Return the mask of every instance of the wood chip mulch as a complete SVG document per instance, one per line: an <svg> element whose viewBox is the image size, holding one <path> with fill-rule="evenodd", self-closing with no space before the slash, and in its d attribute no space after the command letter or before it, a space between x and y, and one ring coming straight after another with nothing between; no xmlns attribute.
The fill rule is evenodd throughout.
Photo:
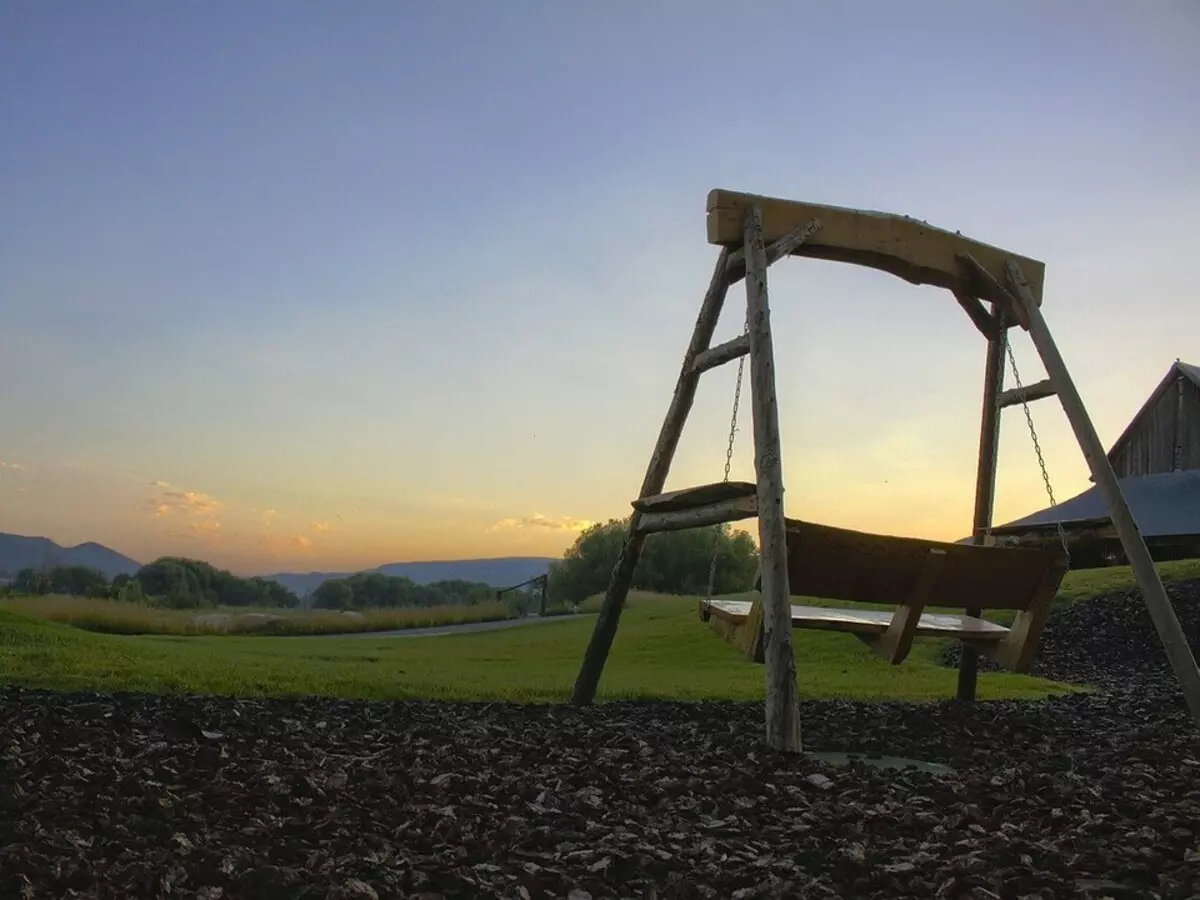
<svg viewBox="0 0 1200 900"><path fill-rule="evenodd" d="M950 702L926 705L806 702L802 713L809 748L887 754L947 764L953 775L825 765L810 757L783 760L762 746L762 706L757 703L615 703L582 710L497 704L389 703L71 694L0 688L0 898L262 898L565 898L1190 898L1200 897L1200 739L1153 643L1138 642L1137 595L1078 605L1052 621L1042 666L1094 675L1104 661L1103 692L1037 703L989 702L972 709ZM1173 599L1195 638L1200 600L1200 582L1173 590Z"/></svg>

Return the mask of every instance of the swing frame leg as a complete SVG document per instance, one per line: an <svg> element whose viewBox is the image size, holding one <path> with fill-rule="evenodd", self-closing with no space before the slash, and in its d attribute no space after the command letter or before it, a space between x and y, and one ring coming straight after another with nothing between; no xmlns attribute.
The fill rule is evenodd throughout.
<svg viewBox="0 0 1200 900"><path fill-rule="evenodd" d="M1193 722L1200 728L1200 671L1151 556L1122 491L1114 470L1054 339L1019 265L1010 259L1005 266L1007 280L1013 293L1009 295L1023 327L1027 329L1041 358L1108 510L1174 674L1179 683Z"/></svg>
<svg viewBox="0 0 1200 900"><path fill-rule="evenodd" d="M985 367L977 472L973 518L973 542L978 545L983 543L986 534L992 523L997 474L998 443L1001 413L998 401L1004 378L1004 351L1007 323L993 303L991 313L997 327L989 334ZM979 649L965 642L960 644L960 651L956 695L958 701L970 703L976 701ZM982 617L982 609L967 607L964 611L967 616Z"/></svg>
<svg viewBox="0 0 1200 900"><path fill-rule="evenodd" d="M675 389L646 472L639 497L661 494L688 415L694 402L700 374L695 368L696 357L708 349L723 307L730 282L728 269L731 252L727 247L721 249L685 355ZM576 706L590 705L593 701L617 630L621 613L631 587L644 544L645 534L638 531L641 514L635 509L631 517L626 538L610 576L610 581L574 686L571 701Z"/></svg>

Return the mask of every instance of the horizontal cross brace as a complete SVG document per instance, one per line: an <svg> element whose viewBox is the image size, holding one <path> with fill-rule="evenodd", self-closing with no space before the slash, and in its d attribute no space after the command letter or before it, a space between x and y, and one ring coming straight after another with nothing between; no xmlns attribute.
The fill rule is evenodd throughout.
<svg viewBox="0 0 1200 900"><path fill-rule="evenodd" d="M632 528L637 532L643 534L705 527L755 517L757 513L757 497L738 497L688 509L681 509L662 512L635 514Z"/></svg>
<svg viewBox="0 0 1200 900"><path fill-rule="evenodd" d="M1049 378L1023 387L1006 390L998 394L997 405L1002 408L1057 395L1057 392Z"/></svg>
<svg viewBox="0 0 1200 900"><path fill-rule="evenodd" d="M749 335L744 334L731 340L699 353L693 363L692 370L693 374L699 374L733 360L747 355L750 350Z"/></svg>

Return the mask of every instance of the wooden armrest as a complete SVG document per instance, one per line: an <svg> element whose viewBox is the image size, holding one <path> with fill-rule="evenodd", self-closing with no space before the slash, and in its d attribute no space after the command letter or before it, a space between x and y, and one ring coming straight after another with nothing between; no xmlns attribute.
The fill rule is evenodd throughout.
<svg viewBox="0 0 1200 900"><path fill-rule="evenodd" d="M1031 669L1053 600L1070 566L1064 559L1049 567L1027 608L1017 613L1007 636L997 644L978 646L980 650L1003 667L1018 673L1026 673Z"/></svg>
<svg viewBox="0 0 1200 900"><path fill-rule="evenodd" d="M888 628L882 635L869 639L868 644L875 653L894 665L901 663L909 654L919 621L947 558L946 550L932 547L927 554L908 598L905 603L897 607Z"/></svg>

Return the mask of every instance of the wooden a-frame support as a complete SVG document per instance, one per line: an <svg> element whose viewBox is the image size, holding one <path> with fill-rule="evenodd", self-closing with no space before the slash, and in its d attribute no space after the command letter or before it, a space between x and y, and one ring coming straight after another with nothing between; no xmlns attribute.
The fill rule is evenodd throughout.
<svg viewBox="0 0 1200 900"><path fill-rule="evenodd" d="M709 194L708 238L721 248L639 496L641 501L661 494L703 371L750 354L763 618L763 650L766 667L766 737L770 747L799 753L801 738L791 620L780 439L766 275L767 266L788 255L838 260L888 271L914 283L948 288L988 341L973 528L974 541L981 544L991 522L996 476L996 451L1001 408L1057 394L1105 502L1195 724L1200 727L1200 672L1096 431L1040 311L1043 264L906 217L715 190ZM692 527L745 517L745 510L713 504L707 511L643 512L636 505L574 687L572 702L581 706L593 702L648 531L668 527ZM1016 323L1029 332L1050 378L1018 390L1002 391L1005 332ZM729 286L745 277L749 334L716 347L709 347ZM959 673L958 698L974 700L978 652L964 644Z"/></svg>

